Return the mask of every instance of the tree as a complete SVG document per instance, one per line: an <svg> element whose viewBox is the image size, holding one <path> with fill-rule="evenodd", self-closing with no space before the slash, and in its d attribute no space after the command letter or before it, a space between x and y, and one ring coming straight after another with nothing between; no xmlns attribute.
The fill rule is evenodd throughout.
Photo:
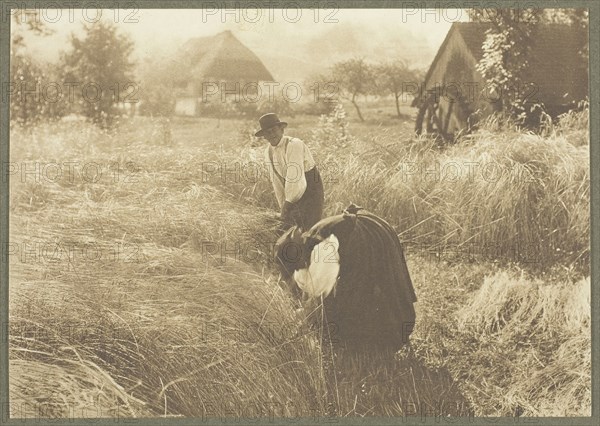
<svg viewBox="0 0 600 426"><path fill-rule="evenodd" d="M13 33L11 37L13 48L18 47L24 47L24 38L22 32L24 27L33 34L47 36L45 35L50 35L54 32L41 20L39 10L33 9L16 9L12 15L14 24Z"/></svg>
<svg viewBox="0 0 600 426"><path fill-rule="evenodd" d="M522 95L527 92L525 85L524 73L528 66L532 43L532 37L538 25L546 23L560 23L579 26L583 27L580 53L586 64L588 56L588 49L587 31L588 13L586 9L526 9L471 9L469 12L471 20L477 22L490 22L493 26L487 32L483 47L483 56L476 68L482 73L489 88L500 96L499 108L518 121L524 122L533 118L531 108L526 108L526 100Z"/></svg>
<svg viewBox="0 0 600 426"><path fill-rule="evenodd" d="M66 110L66 99L62 93L60 85L57 81L61 72L55 65L45 63L39 64L28 54L20 50L11 52L9 92L10 92L10 117L11 121L22 125L34 123L44 119L54 119L63 116Z"/></svg>
<svg viewBox="0 0 600 426"><path fill-rule="evenodd" d="M525 120L528 112L525 105L527 99L523 97L525 86L524 72L528 66L532 42L532 35L543 14L542 9L528 9L472 9L470 12L472 21L488 21L492 23L492 28L487 31L486 38L483 44L483 56L477 67L486 81L488 90L499 96L499 104L500 110L521 121Z"/></svg>
<svg viewBox="0 0 600 426"><path fill-rule="evenodd" d="M338 86L340 96L351 101L356 110L360 120L364 120L357 102L358 96L374 93L375 85L375 80L373 67L368 64L362 59L353 59L336 63L332 68L332 76L333 80Z"/></svg>
<svg viewBox="0 0 600 426"><path fill-rule="evenodd" d="M397 114L398 118L402 116L400 109L399 98L406 92L418 87L420 83L419 77L416 72L410 69L405 61L397 60L399 61L382 63L375 67L377 91L381 94L389 95L390 93L394 96Z"/></svg>
<svg viewBox="0 0 600 426"><path fill-rule="evenodd" d="M10 66L10 79L8 88L10 95L10 117L11 121L22 124L28 124L39 120L44 117L54 117L60 115L63 104L58 102L56 90L56 68L48 64L40 64L28 53L25 38L25 33L38 36L46 36L53 33L39 17L39 11L18 9L13 15L13 33L11 37Z"/></svg>
<svg viewBox="0 0 600 426"><path fill-rule="evenodd" d="M133 80L132 72L134 65L130 58L134 45L130 38L126 35L120 34L114 24L107 22L102 21L84 26L85 37L81 39L72 34L71 41L72 49L61 57L65 71L65 82L76 88L77 101L84 115L90 118L94 122L108 127L119 113L115 105L120 102L135 102L137 86Z"/></svg>
<svg viewBox="0 0 600 426"><path fill-rule="evenodd" d="M42 74L41 69L34 63L32 58L25 54L21 48L16 49L13 42L13 49L11 50L10 67L10 115L11 121L21 124L28 124L38 119L40 115L41 104L37 92L37 88L41 86Z"/></svg>

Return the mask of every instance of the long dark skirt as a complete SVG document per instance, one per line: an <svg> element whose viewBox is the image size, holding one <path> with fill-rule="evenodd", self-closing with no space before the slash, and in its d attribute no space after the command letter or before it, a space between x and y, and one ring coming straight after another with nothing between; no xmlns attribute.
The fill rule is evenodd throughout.
<svg viewBox="0 0 600 426"><path fill-rule="evenodd" d="M313 300L314 304L305 306L310 314L309 322L323 328L323 339L336 346L359 352L375 350L393 352L408 344L416 319L414 304L417 300L414 287L407 266L402 245L394 229L383 219L367 211L351 205L341 214L320 220L309 230L299 234L295 228L291 229L278 240L276 246L276 261L294 294L292 274L298 269L308 267L305 263L313 251L315 244L333 235L339 240L339 271L338 280L333 290L323 301L323 309L316 309L320 300ZM331 250L321 252L320 259L325 262Z"/></svg>
<svg viewBox="0 0 600 426"><path fill-rule="evenodd" d="M296 225L304 230L308 230L321 219L323 210L324 200L324 192L322 180L319 172L316 166L305 173L307 185L305 192L298 202L294 203L294 207L283 219L286 228Z"/></svg>

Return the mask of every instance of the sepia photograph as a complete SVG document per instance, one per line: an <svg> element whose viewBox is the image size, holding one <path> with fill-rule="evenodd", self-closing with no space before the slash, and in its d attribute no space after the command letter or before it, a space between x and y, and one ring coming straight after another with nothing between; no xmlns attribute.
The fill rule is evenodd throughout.
<svg viewBox="0 0 600 426"><path fill-rule="evenodd" d="M5 34L2 83L2 225L3 349L8 372L1 400L2 421L162 421L194 420L196 424L394 422L406 424L477 419L564 418L590 420L592 413L592 372L590 79L590 16L598 7L546 8L486 8L485 2L465 8L421 8L400 2L350 8L342 3L194 3L164 6L135 2L59 3L2 3L1 19Z"/></svg>

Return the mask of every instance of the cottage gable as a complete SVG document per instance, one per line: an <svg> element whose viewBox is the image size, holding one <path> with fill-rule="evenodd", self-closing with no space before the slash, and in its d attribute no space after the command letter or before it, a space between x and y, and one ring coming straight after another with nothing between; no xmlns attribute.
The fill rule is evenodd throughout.
<svg viewBox="0 0 600 426"><path fill-rule="evenodd" d="M438 119L434 119L443 129L444 133L454 134L467 126L469 117L475 110L482 117L495 110L493 99L489 97L482 77L476 68L477 64L483 57L483 43L486 37L486 31L492 27L491 23L454 23L437 53L425 77L423 95L436 91L440 99L436 104ZM529 65L524 76L528 98L532 103L543 103L549 113L553 116L563 112L588 96L588 64L583 61L579 51L588 36L580 27L561 24L545 24L538 27L532 38L530 53L528 57ZM448 98L455 98L458 92L461 96L461 103L451 102Z"/></svg>

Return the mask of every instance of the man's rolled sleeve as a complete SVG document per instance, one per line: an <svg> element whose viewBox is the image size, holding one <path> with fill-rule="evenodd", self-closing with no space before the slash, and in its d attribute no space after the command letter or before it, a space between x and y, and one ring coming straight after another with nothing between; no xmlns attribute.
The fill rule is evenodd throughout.
<svg viewBox="0 0 600 426"><path fill-rule="evenodd" d="M264 160L267 165L268 170L269 174L269 179L271 180L277 201L280 208L283 206L285 200L284 191L284 186L280 179L275 175L274 164L271 163L269 152L269 146L267 146L264 152Z"/></svg>
<svg viewBox="0 0 600 426"><path fill-rule="evenodd" d="M285 201L292 203L298 202L303 195L307 187L304 166L304 143L298 140L293 140L289 142L286 155L287 163L285 189Z"/></svg>

